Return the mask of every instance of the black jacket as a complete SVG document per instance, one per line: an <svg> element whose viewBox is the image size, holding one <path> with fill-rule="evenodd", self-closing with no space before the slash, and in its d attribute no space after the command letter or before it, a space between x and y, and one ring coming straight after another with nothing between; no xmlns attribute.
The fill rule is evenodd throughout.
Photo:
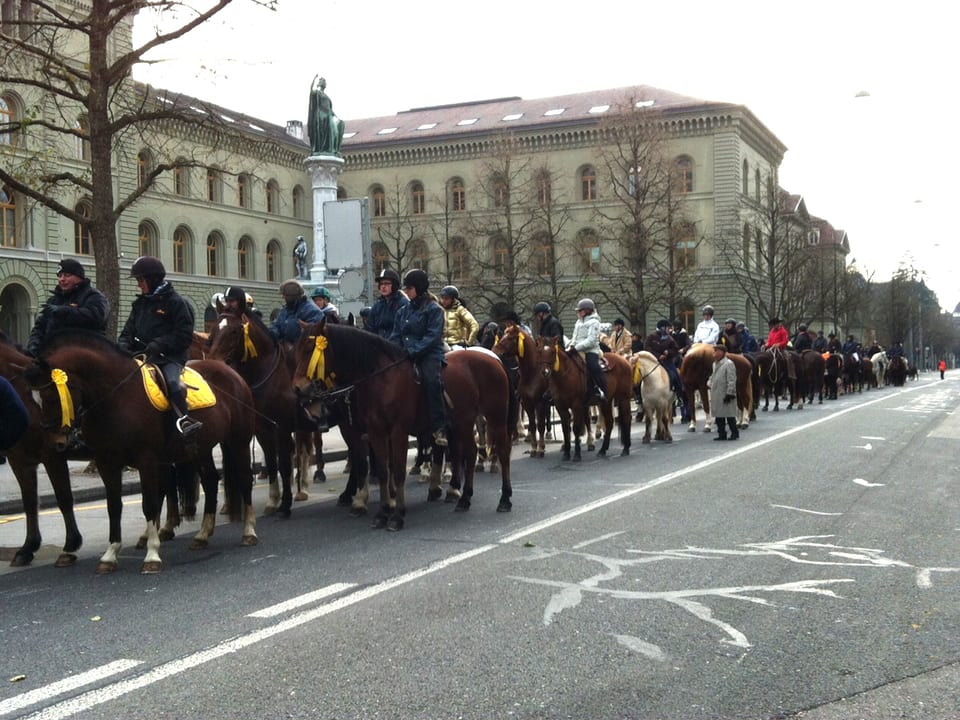
<svg viewBox="0 0 960 720"><path fill-rule="evenodd" d="M177 293L169 282L164 282L148 295L140 295L134 302L129 316L119 336L118 343L125 350L135 352L146 350L148 344L154 343L159 351L165 358L183 365L187 362L194 329L194 314L188 303ZM151 360L163 360L151 356Z"/></svg>
<svg viewBox="0 0 960 720"><path fill-rule="evenodd" d="M37 318L28 341L27 348L30 353L35 355L42 351L44 343L49 335L57 331L72 328L89 330L105 334L107 320L110 310L109 302L103 293L91 284L90 279L85 279L71 291L64 293L59 286L55 289Z"/></svg>
<svg viewBox="0 0 960 720"><path fill-rule="evenodd" d="M547 316L541 324L540 333L540 337L558 337L562 339L564 336L563 328L561 323L558 318L551 314Z"/></svg>

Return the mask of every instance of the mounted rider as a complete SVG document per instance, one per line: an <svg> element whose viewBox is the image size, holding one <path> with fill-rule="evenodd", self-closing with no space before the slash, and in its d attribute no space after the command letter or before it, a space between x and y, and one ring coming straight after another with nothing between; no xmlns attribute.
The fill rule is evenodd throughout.
<svg viewBox="0 0 960 720"><path fill-rule="evenodd" d="M327 288L322 286L318 286L311 291L310 297L313 302L320 310L324 318L329 322L339 322L340 318L337 306L333 302L333 296Z"/></svg>
<svg viewBox="0 0 960 720"><path fill-rule="evenodd" d="M601 401L605 399L607 388L606 378L600 364L600 319L593 300L589 298L582 298L577 305L577 311L578 319L575 324L572 335L567 347L568 353L582 353L588 372L588 399L595 394Z"/></svg>
<svg viewBox="0 0 960 720"><path fill-rule="evenodd" d="M365 329L377 334L384 339L388 339L392 336L397 313L410 302L407 296L399 290L401 283L399 274L394 269L383 269L377 278L379 295L371 308L365 323Z"/></svg>
<svg viewBox="0 0 960 720"><path fill-rule="evenodd" d="M813 340L811 337L805 324L800 324L798 328L798 332L793 341L793 347L796 353L801 353L804 351L813 349Z"/></svg>
<svg viewBox="0 0 960 720"><path fill-rule="evenodd" d="M269 332L275 340L292 344L297 341L301 333L300 321L308 323L317 323L323 318L323 314L319 307L309 300L302 285L296 279L291 279L284 282L280 287L280 291L284 299L285 304L269 328Z"/></svg>
<svg viewBox="0 0 960 720"><path fill-rule="evenodd" d="M565 342L565 337L562 324L558 318L552 314L552 309L548 302L541 301L534 305L533 309L534 315L539 319L539 329L538 336L543 338L556 337L560 338Z"/></svg>
<svg viewBox="0 0 960 720"><path fill-rule="evenodd" d="M680 355L684 354L692 342L689 335L684 327L683 322L680 318L676 318L673 322L671 335L678 349Z"/></svg>
<svg viewBox="0 0 960 720"><path fill-rule="evenodd" d="M451 349L454 345L466 347L476 344L480 328L478 322L473 315L462 302L458 288L452 285L448 285L441 289L439 296L441 305L445 314L445 321L444 340Z"/></svg>
<svg viewBox="0 0 960 720"><path fill-rule="evenodd" d="M748 327L742 322L738 322L736 327L741 339L741 351L744 353L754 353L759 351L759 345L755 337L750 331Z"/></svg>
<svg viewBox="0 0 960 720"><path fill-rule="evenodd" d="M767 322L770 330L764 349L769 351L776 355L782 352L786 365L788 378L796 381L796 377L792 354L788 352L790 341L789 334L782 322L778 317L773 317Z"/></svg>
<svg viewBox="0 0 960 720"><path fill-rule="evenodd" d="M693 344L700 343L705 343L713 345L718 342L721 331L719 324L714 319L715 312L713 306L709 305L705 305L702 309L703 319L698 325L694 333L692 340Z"/></svg>
<svg viewBox="0 0 960 720"><path fill-rule="evenodd" d="M725 321L718 343L723 345L727 353L742 354L742 343L741 336L737 329L737 321L733 318L728 318Z"/></svg>
<svg viewBox="0 0 960 720"><path fill-rule="evenodd" d="M193 337L195 320L192 308L174 289L173 285L165 279L165 269L158 257L142 256L133 263L130 273L136 280L141 293L133 302L129 316L118 338L118 345L125 351L145 354L148 361L160 369L167 387L167 395L177 417L176 428L186 438L202 429L202 423L187 416L186 390L181 381L181 373L187 361Z"/></svg>
<svg viewBox="0 0 960 720"><path fill-rule="evenodd" d="M27 345L27 353L36 356L42 351L46 338L57 331L70 328L90 330L105 335L107 320L110 310L110 304L105 295L86 278L84 269L80 262L74 259L67 258L61 260L57 275L57 284L37 318L30 335Z"/></svg>

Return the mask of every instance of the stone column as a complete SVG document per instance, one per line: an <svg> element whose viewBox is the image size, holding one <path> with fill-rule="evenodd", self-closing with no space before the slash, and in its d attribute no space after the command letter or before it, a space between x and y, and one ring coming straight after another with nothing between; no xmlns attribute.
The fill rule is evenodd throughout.
<svg viewBox="0 0 960 720"><path fill-rule="evenodd" d="M312 180L313 218L313 261L310 271L310 286L324 285L327 279L325 234L323 222L323 204L328 201L335 201L337 197L338 178L343 168L345 161L339 156L323 154L313 154L304 161Z"/></svg>

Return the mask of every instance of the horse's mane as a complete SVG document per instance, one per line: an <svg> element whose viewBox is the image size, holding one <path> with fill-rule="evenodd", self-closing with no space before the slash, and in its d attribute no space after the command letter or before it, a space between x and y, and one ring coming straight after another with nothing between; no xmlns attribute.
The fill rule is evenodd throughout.
<svg viewBox="0 0 960 720"><path fill-rule="evenodd" d="M403 348L369 331L344 324L334 324L326 323L324 332L331 341L336 344L336 356L343 358L343 362L349 362L354 369L362 374L369 374L378 369L380 360L384 357L390 361L401 360L406 356Z"/></svg>
<svg viewBox="0 0 960 720"><path fill-rule="evenodd" d="M117 343L98 332L79 328L68 328L53 332L45 338L43 354L48 355L56 350L70 347L96 349L117 354L125 357L129 355L119 347Z"/></svg>

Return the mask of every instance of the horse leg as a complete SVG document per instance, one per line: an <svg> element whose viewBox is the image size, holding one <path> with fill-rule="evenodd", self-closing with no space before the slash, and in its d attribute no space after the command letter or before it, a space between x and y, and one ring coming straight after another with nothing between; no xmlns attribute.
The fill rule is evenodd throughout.
<svg viewBox="0 0 960 720"><path fill-rule="evenodd" d="M160 517L161 483L160 463L154 462L141 462L138 469L140 477L142 510L147 526L147 532L146 553L141 566L141 574L158 574L162 568L162 561L159 553L160 541L158 530Z"/></svg>
<svg viewBox="0 0 960 720"><path fill-rule="evenodd" d="M96 458L96 464L105 488L109 527L108 547L100 558L96 570L97 574L104 574L116 571L118 567L118 558L121 547L121 519L123 506L122 499L122 467L117 465L103 463L100 458Z"/></svg>
<svg viewBox="0 0 960 720"><path fill-rule="evenodd" d="M390 531L398 531L403 528L405 520L405 480L406 458L406 430L401 429L402 437L394 438L392 445L393 454L392 475L395 486L395 493L394 504L386 522L386 529Z"/></svg>
<svg viewBox="0 0 960 720"><path fill-rule="evenodd" d="M581 453L581 439L580 434L574 431L574 447L573 458L572 458L574 462L579 462L582 460ZM589 433L589 426L588 431Z"/></svg>
<svg viewBox="0 0 960 720"><path fill-rule="evenodd" d="M241 537L241 546L253 546L259 543L256 531L256 515L252 501L253 480L248 445L244 443L239 444L226 442L221 444L224 467L224 482L225 490L229 497L233 496L237 498L237 502L231 502L231 508L239 503L242 507L242 516L238 518L242 521L244 525Z"/></svg>
<svg viewBox="0 0 960 720"><path fill-rule="evenodd" d="M199 465L199 470L204 496L204 504L200 528L192 540L190 547L191 551L208 547L210 537L214 534L216 523L217 497L219 482L219 477L211 455L209 459L205 458ZM226 458L224 458L225 495L226 491ZM225 501L224 509L229 503Z"/></svg>
<svg viewBox="0 0 960 720"><path fill-rule="evenodd" d="M569 408L563 408L557 407L563 438L561 449L562 453L562 461L571 461L571 414Z"/></svg>
<svg viewBox="0 0 960 720"><path fill-rule="evenodd" d="M323 433L317 431L310 433L315 454L315 470L313 478L313 483L322 483L326 482L325 463L323 456ZM351 459L348 457L348 465Z"/></svg>
<svg viewBox="0 0 960 720"><path fill-rule="evenodd" d="M697 421L695 395L696 390L694 386L685 384L684 389L684 398L689 415L689 419L688 432L696 432Z"/></svg>
<svg viewBox="0 0 960 720"><path fill-rule="evenodd" d="M278 479L278 463L276 438L273 433L272 428L264 430L260 428L257 434L257 439L261 447L264 458L264 465L269 484L268 497L264 510L264 515L273 515L281 505L282 495Z"/></svg>
<svg viewBox="0 0 960 720"><path fill-rule="evenodd" d="M659 413L655 413L652 404L645 404L642 409L643 410L644 426L645 430L642 442L644 444L650 444L651 440L651 433L653 422L660 422L659 417ZM659 433L659 426L657 431Z"/></svg>
<svg viewBox="0 0 960 720"><path fill-rule="evenodd" d="M585 434L587 441L587 451L594 451L596 446L595 447L594 435L591 431L591 415L592 411L590 406L586 406L583 411L583 422L585 430ZM579 441L580 434L579 432L575 430L575 435ZM599 428L599 417L598 419L598 430Z"/></svg>
<svg viewBox="0 0 960 720"><path fill-rule="evenodd" d="M603 439L600 449L597 454L597 457L607 457L613 425L613 403L611 398L606 398L600 405L598 409L598 430L600 426L600 420L602 420L603 430Z"/></svg>
<svg viewBox="0 0 960 720"><path fill-rule="evenodd" d="M618 411L618 420L620 428L620 439L622 447L621 452L621 456L625 456L629 455L632 441L631 438L632 416L630 400L629 397L624 400L620 400Z"/></svg>
<svg viewBox="0 0 960 720"><path fill-rule="evenodd" d="M450 449L450 461L453 467L453 475L458 478L462 477L463 489L455 507L455 512L464 512L470 509L474 486L474 470L476 461L477 447L472 441L472 433L465 432L458 438L454 437ZM493 460L491 447L491 461Z"/></svg>
<svg viewBox="0 0 960 720"><path fill-rule="evenodd" d="M42 543L42 538L39 526L39 512L37 466L29 461L19 457L18 451L14 451L8 458L19 486L26 526L26 534L23 544L16 552L10 564L14 567L21 567L29 565L33 560ZM73 511L71 503L70 512L72 516Z"/></svg>

